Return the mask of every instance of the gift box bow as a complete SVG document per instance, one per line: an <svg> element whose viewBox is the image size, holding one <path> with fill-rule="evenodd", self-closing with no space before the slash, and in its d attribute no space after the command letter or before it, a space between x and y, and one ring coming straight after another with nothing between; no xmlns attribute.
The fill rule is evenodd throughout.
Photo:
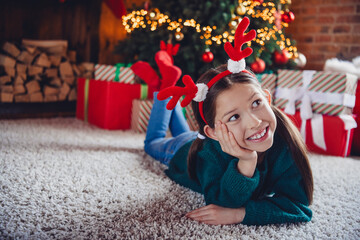
<svg viewBox="0 0 360 240"><path fill-rule="evenodd" d="M296 108L296 102L301 101L300 111L302 120L311 119L313 115L312 107L312 103L316 102L322 104L340 105L351 108L355 107L355 95L347 93L331 92L322 92L308 89L310 86L315 74L322 74L318 72L310 70L302 71L302 81L297 87L293 87L289 88L278 86L275 94L276 98L280 98L288 100L288 101L284 110L287 113L292 115L295 114ZM346 79L352 83L356 83L357 79L355 75L350 74L346 74Z"/></svg>
<svg viewBox="0 0 360 240"><path fill-rule="evenodd" d="M320 148L326 151L327 149L325 141L324 129L323 124L323 115L319 114L314 114L310 122L313 139L314 144ZM337 116L338 117L343 121L344 125L344 129L348 131L352 129L357 127L357 124L354 118L350 115L344 115L346 114ZM300 131L302 136L305 141L306 139L306 120L302 119ZM347 144L349 144L349 139L348 139ZM348 138L349 138L350 135L348 133Z"/></svg>

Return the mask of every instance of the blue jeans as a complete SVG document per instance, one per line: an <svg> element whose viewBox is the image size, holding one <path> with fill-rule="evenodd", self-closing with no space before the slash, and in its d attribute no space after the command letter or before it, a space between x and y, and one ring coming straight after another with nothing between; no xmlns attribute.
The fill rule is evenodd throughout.
<svg viewBox="0 0 360 240"><path fill-rule="evenodd" d="M154 93L154 101L147 129L144 148L145 152L155 159L166 165L168 165L175 153L186 143L196 138L198 132L191 131L186 121L179 103L176 106L173 110L167 110L166 105L170 99L159 101L157 98L157 93ZM170 127L171 137L166 137L167 131Z"/></svg>

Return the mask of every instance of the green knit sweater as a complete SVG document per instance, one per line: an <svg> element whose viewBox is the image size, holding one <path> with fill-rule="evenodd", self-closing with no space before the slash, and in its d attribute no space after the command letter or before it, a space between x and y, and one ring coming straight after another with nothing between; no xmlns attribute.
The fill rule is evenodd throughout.
<svg viewBox="0 0 360 240"><path fill-rule="evenodd" d="M301 175L291 155L288 145L279 136L275 136L274 143L272 147L267 151L263 161L256 169L252 178L245 177L237 171L237 165L238 159L223 152L222 151L219 142L206 138L203 149L198 153L197 166L197 173L198 181L191 180L187 171L187 155L192 142L187 143L177 152L171 161L168 168L165 172L170 178L181 185L203 194L207 205L208 203L230 208L234 208L245 207L246 211L245 217L242 223L248 225L261 225L278 223L301 222L310 221L312 216L312 211L308 208L309 202L304 189Z"/></svg>

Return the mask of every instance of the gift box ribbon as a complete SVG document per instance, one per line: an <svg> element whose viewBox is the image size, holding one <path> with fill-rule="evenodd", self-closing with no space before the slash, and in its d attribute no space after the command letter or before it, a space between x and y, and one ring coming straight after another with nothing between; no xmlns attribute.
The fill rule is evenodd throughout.
<svg viewBox="0 0 360 240"><path fill-rule="evenodd" d="M311 119L311 127L313 139L314 144L320 148L326 151L326 147L324 131L323 122L323 115L319 114L314 114L314 115ZM357 124L354 118L350 115L339 115L338 117L343 121L345 130L349 131L350 130L357 127ZM306 120L302 119L300 132L304 140L306 140ZM348 133L347 145L350 145L349 144L349 139L350 135ZM345 148L347 149L348 146Z"/></svg>
<svg viewBox="0 0 360 240"><path fill-rule="evenodd" d="M90 79L86 79L85 81L84 88L84 121L87 122L88 122L88 105L89 93L90 83ZM140 99L147 99L148 97L148 85L142 84L140 86Z"/></svg>
<svg viewBox="0 0 360 240"><path fill-rule="evenodd" d="M327 93L322 92L310 91L308 89L314 74L317 72L309 69L302 72L302 87L292 88L286 88L278 87L276 90L276 98L280 98L289 100L284 110L288 114L294 115L296 110L295 104L299 99L301 102L300 113L302 120L310 119L313 115L312 108L312 102L322 103L324 104L341 105L352 108L355 106L355 95L336 93L327 92ZM349 81L353 81L357 77L351 74L347 74L347 78L352 79Z"/></svg>
<svg viewBox="0 0 360 240"><path fill-rule="evenodd" d="M129 67L127 68L131 67L131 64L120 63L116 63L118 64L115 64L116 69L115 72L115 76L114 80L115 82L119 82L121 80L119 79L120 73L121 71L119 70L123 67Z"/></svg>

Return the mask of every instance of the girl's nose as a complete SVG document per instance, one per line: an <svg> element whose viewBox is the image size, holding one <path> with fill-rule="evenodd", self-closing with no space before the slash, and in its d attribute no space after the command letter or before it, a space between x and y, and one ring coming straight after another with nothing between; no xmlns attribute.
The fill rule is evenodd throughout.
<svg viewBox="0 0 360 240"><path fill-rule="evenodd" d="M246 123L248 128L256 128L260 125L261 121L259 117L257 115L250 113L248 115L247 113Z"/></svg>

